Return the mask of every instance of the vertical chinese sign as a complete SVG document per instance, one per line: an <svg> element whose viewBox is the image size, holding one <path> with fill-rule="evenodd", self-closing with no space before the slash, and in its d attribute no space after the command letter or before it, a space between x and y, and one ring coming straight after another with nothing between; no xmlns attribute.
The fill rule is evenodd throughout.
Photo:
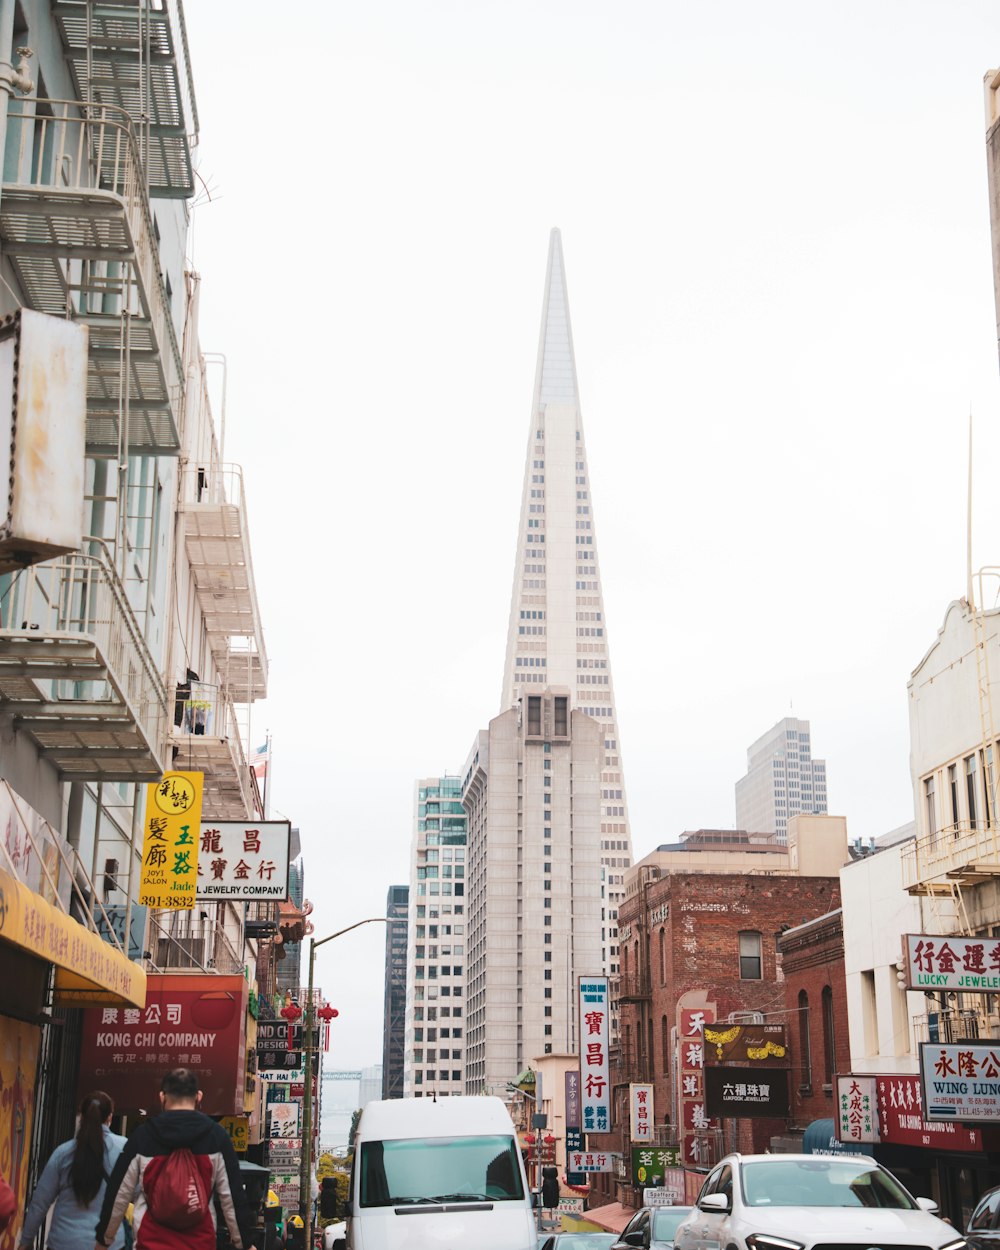
<svg viewBox="0 0 1000 1250"><path fill-rule="evenodd" d="M138 902L142 905L171 910L194 908L197 887L198 859L203 783L203 773L166 772L161 781L147 786L142 865Z"/></svg>
<svg viewBox="0 0 1000 1250"><path fill-rule="evenodd" d="M631 1083L630 1088L630 1135L632 1143L649 1144L653 1142L653 1101L654 1087L650 1084Z"/></svg>
<svg viewBox="0 0 1000 1250"><path fill-rule="evenodd" d="M579 977L580 1058L582 1126L584 1132L608 1132L610 1127L609 1030L610 1007L608 977ZM591 1169L572 1166L571 1171L586 1171Z"/></svg>
<svg viewBox="0 0 1000 1250"><path fill-rule="evenodd" d="M705 1104L704 1071L704 1027L715 1022L714 1005L698 1009L682 1008L679 1013L678 1040L678 1065L680 1073L679 1109L683 1166L702 1167L714 1162L705 1131L716 1126L708 1117Z"/></svg>
<svg viewBox="0 0 1000 1250"><path fill-rule="evenodd" d="M837 1136L840 1141L854 1143L876 1143L880 1140L877 1111L876 1078L872 1076L837 1076Z"/></svg>
<svg viewBox="0 0 1000 1250"><path fill-rule="evenodd" d="M581 1099L581 1083L579 1069L566 1070L564 1078L566 1139L565 1145L567 1160L571 1152L583 1151ZM585 1176L567 1171L566 1183L571 1186L583 1186L587 1180Z"/></svg>

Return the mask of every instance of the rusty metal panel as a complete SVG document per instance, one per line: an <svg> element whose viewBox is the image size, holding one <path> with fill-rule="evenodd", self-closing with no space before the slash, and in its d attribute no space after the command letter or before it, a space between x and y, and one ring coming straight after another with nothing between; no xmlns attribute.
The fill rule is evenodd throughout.
<svg viewBox="0 0 1000 1250"><path fill-rule="evenodd" d="M88 334L86 327L68 320L24 309L0 322L0 572L6 572L81 548L83 532Z"/></svg>

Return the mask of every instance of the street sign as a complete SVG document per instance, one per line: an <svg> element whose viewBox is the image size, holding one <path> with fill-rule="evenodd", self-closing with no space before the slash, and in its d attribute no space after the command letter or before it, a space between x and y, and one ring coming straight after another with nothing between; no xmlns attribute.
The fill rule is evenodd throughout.
<svg viewBox="0 0 1000 1250"><path fill-rule="evenodd" d="M288 898L289 855L291 828L289 821L250 822L200 821L200 866L197 882L197 901L254 901L267 898L281 900Z"/></svg>

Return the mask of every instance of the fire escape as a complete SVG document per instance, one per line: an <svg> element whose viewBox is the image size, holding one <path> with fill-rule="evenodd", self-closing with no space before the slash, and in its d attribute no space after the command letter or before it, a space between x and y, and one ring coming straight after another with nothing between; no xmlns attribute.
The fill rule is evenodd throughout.
<svg viewBox="0 0 1000 1250"><path fill-rule="evenodd" d="M11 267L25 307L58 317L68 317L88 326L86 455L93 464L89 503L97 532L81 552L15 572L4 587L0 609L0 704L66 779L142 782L162 773L167 699L144 635L145 590L131 583L129 508L130 457L173 455L179 447L176 417L181 391L180 353L158 251L150 195L185 197L194 190L186 115L195 127L180 0L107 0L64 0L52 8L79 98L67 101L15 96L10 104L0 199L0 248Z"/></svg>
<svg viewBox="0 0 1000 1250"><path fill-rule="evenodd" d="M214 659L221 678L218 683L192 683L177 702L183 716L172 740L179 764L205 773L203 811L208 819L245 819L254 813L254 799L245 747L249 731L247 712L250 704L267 694L267 660L253 571L242 471L235 465L213 469L193 468L182 474L180 506L186 551Z"/></svg>

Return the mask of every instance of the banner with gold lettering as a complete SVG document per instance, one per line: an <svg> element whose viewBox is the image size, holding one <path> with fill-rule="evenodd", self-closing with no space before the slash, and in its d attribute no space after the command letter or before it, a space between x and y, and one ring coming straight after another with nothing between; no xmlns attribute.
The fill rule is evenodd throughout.
<svg viewBox="0 0 1000 1250"><path fill-rule="evenodd" d="M194 908L197 888L198 858L203 786L203 774L199 772L166 772L161 781L147 785L142 867L138 900L141 905L171 910Z"/></svg>

